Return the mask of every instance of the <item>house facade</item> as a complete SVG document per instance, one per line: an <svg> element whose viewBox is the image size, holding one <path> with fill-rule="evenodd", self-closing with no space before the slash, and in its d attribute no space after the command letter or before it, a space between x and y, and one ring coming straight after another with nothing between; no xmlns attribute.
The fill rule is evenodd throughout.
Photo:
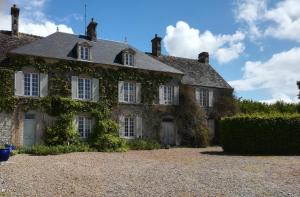
<svg viewBox="0 0 300 197"><path fill-rule="evenodd" d="M109 117L119 124L119 136L126 139L142 138L147 139L154 139L163 144L174 145L182 144L182 132L179 125L186 120L179 119L182 94L194 100L198 107L205 109L211 140L214 135L215 125L214 114L216 110L214 106L217 101L222 99L221 89L232 93L232 89L226 82L209 64L208 52L200 53L197 60L161 55L161 38L156 35L152 42L152 53L141 52L126 42L118 42L101 39L97 39L97 23L92 19L87 28L87 35L76 35L58 32L43 38L18 32L19 9L15 5L11 8L12 22L12 31L0 31L1 49L0 64L0 92L2 97L0 101L0 144L12 143L18 146L30 146L34 144L43 142L46 128L57 126L59 121L67 119L66 114L71 114L72 122L64 122L68 126L76 130L82 140L86 140L109 108Z"/></svg>

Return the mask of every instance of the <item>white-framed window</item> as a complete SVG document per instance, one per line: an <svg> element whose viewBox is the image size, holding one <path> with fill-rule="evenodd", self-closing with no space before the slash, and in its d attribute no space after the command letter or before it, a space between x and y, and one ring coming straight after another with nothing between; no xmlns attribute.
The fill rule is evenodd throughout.
<svg viewBox="0 0 300 197"><path fill-rule="evenodd" d="M95 101L95 102L99 101L100 96L99 93L99 79L95 78L91 78L75 76L72 76L71 79L71 86L72 98L75 99L86 100Z"/></svg>
<svg viewBox="0 0 300 197"><path fill-rule="evenodd" d="M165 86L163 87L164 95L164 104L173 104L174 96L174 90L173 86Z"/></svg>
<svg viewBox="0 0 300 197"><path fill-rule="evenodd" d="M196 88L196 93L195 91L196 96L196 100L199 104L200 106L207 107L212 107L213 105L213 91L206 88Z"/></svg>
<svg viewBox="0 0 300 197"><path fill-rule="evenodd" d="M80 59L85 60L89 60L90 47L89 49L89 47L79 46L79 55Z"/></svg>
<svg viewBox="0 0 300 197"><path fill-rule="evenodd" d="M91 87L92 83L91 79L82 78L78 78L78 98L80 99L87 100L91 100Z"/></svg>
<svg viewBox="0 0 300 197"><path fill-rule="evenodd" d="M141 83L131 82L129 82L119 81L118 87L119 91L118 93L119 98L119 102L122 103L130 103L128 104L136 103L140 103L141 101Z"/></svg>
<svg viewBox="0 0 300 197"><path fill-rule="evenodd" d="M120 115L119 118L119 136L123 138L129 139L138 138L142 138L142 118L140 115L134 114L127 114L125 115Z"/></svg>
<svg viewBox="0 0 300 197"><path fill-rule="evenodd" d="M27 96L39 96L39 74L35 73L24 73L24 95Z"/></svg>
<svg viewBox="0 0 300 197"><path fill-rule="evenodd" d="M165 105L178 105L179 103L179 88L178 86L166 85L161 85L159 88L159 103Z"/></svg>
<svg viewBox="0 0 300 197"><path fill-rule="evenodd" d="M130 66L134 66L134 55L131 53L125 52L124 55L124 65Z"/></svg>
<svg viewBox="0 0 300 197"><path fill-rule="evenodd" d="M199 90L199 102L201 106L208 106L209 104L209 93L208 89L204 89L202 88L200 89Z"/></svg>
<svg viewBox="0 0 300 197"><path fill-rule="evenodd" d="M124 83L124 92L123 90L124 94L124 102L133 103L137 102L136 101L136 85L135 83L125 82Z"/></svg>
<svg viewBox="0 0 300 197"><path fill-rule="evenodd" d="M126 116L124 119L124 125L125 123L123 137L128 138L134 138L135 136L135 117L130 116Z"/></svg>
<svg viewBox="0 0 300 197"><path fill-rule="evenodd" d="M87 139L91 133L92 129L92 119L84 116L78 116L78 131L81 139Z"/></svg>

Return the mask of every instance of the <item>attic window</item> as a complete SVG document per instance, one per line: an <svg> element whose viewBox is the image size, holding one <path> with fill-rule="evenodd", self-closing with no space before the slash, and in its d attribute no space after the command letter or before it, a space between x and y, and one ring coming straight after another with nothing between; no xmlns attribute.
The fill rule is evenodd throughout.
<svg viewBox="0 0 300 197"><path fill-rule="evenodd" d="M134 65L133 61L134 63L134 58L133 54L127 53L125 53L124 56L125 56L124 61L124 65L133 66Z"/></svg>
<svg viewBox="0 0 300 197"><path fill-rule="evenodd" d="M89 60L89 57L90 51L89 47L79 46L79 58L83 60Z"/></svg>
<svg viewBox="0 0 300 197"><path fill-rule="evenodd" d="M122 60L123 58L123 64L127 66L134 66L135 59L134 61L134 59L135 51L129 48L124 50L123 51L123 55Z"/></svg>

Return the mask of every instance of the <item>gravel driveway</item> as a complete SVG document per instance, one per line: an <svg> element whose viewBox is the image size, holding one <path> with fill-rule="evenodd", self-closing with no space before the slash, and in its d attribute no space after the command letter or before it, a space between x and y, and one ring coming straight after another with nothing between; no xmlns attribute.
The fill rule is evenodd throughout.
<svg viewBox="0 0 300 197"><path fill-rule="evenodd" d="M219 147L202 149L180 148L146 151L130 151L126 153L76 153L54 156L40 156L18 155L11 158L8 163L0 166L0 196L126 196L231 196L300 196L300 156L234 156L222 155Z"/></svg>

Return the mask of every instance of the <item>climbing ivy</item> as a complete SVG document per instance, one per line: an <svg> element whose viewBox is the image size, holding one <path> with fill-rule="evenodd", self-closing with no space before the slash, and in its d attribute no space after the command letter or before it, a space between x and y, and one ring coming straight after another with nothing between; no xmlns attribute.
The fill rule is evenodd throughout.
<svg viewBox="0 0 300 197"><path fill-rule="evenodd" d="M117 104L118 94L118 81L136 81L142 83L142 102L145 104L152 104L154 100L158 98L158 91L159 85L170 81L173 77L152 71L138 71L132 68L104 68L92 63L87 62L67 61L60 61L50 63L41 58L36 58L24 56L15 56L10 58L10 65L4 69L0 69L0 112L13 112L17 105L24 111L33 110L41 110L50 115L56 117L55 125L46 129L46 137L45 142L50 145L54 145L63 143L74 143L78 141L78 134L74 133L74 128L72 122L74 118L74 114L84 112L89 112L95 120L95 130L103 130L102 134L111 131L115 131L116 124L110 121L111 109ZM28 66L35 68L39 72L49 74L49 93L47 97L41 98L14 97L13 86L14 72ZM71 94L71 75L87 75L91 77L99 79L99 84L100 102L95 102L73 100L70 98Z"/></svg>

